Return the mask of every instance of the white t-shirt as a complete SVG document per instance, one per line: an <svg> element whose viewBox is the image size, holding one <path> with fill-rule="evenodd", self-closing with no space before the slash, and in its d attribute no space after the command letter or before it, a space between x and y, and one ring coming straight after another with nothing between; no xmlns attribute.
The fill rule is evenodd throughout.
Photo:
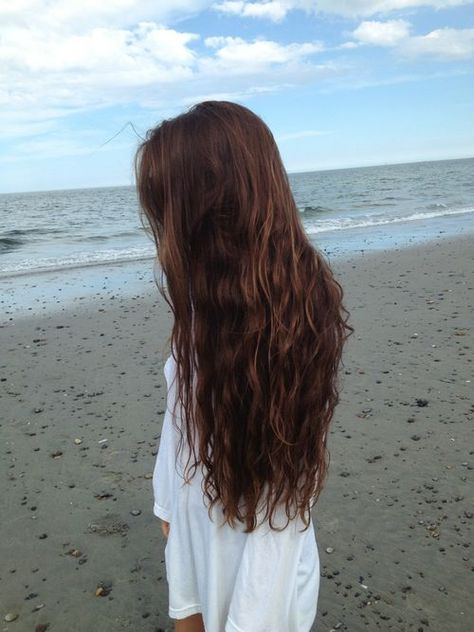
<svg viewBox="0 0 474 632"><path fill-rule="evenodd" d="M218 502L213 507L210 520L208 514L208 505L201 489L202 472L199 466L190 484L185 484L182 475L187 456L186 450L182 451L178 464L175 456L180 434L173 424L172 413L177 390L175 377L176 365L175 360L171 354L164 365L167 388L167 401L159 447L153 475L154 508L152 513L171 524L165 548L166 573L169 589L169 617L176 619L182 619L198 612L202 613L206 632L309 632L316 615L320 576L319 559L313 524L303 533L304 524L298 516L282 531L272 531L267 523L260 524L252 533L243 533L244 524L233 528L227 524L222 525L222 509ZM286 516L283 508L274 523L278 526L286 524ZM177 415L181 408L178 404L176 408Z"/></svg>

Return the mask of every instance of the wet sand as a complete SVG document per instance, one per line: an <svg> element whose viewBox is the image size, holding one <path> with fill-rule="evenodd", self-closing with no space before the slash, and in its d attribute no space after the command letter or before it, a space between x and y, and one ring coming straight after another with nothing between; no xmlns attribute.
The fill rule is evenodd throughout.
<svg viewBox="0 0 474 632"><path fill-rule="evenodd" d="M474 248L469 236L330 262L343 287L355 332L347 344L340 379L341 401L336 411L330 439L331 465L327 486L313 513L321 559L321 590L315 630L469 632L473 629L474 560L472 556L473 488L472 336ZM0 630L61 631L172 630L167 614L167 591L161 530L152 512L151 476L165 405L165 383L162 369L168 353L171 313L153 286L133 296L122 296L118 287L60 312L4 316L0 327L1 501ZM18 616L13 622L4 621L7 614Z"/></svg>

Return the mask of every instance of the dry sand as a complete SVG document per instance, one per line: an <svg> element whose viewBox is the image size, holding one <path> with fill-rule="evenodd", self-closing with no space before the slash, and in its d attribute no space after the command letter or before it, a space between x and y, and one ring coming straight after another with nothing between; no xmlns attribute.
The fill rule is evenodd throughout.
<svg viewBox="0 0 474 632"><path fill-rule="evenodd" d="M343 286L355 333L346 345L340 383L341 395L330 437L331 467L327 486L313 514L320 551L322 576L318 616L313 630L463 632L474 631L474 567L471 539L474 506L473 495L472 389L473 239L465 236L330 263ZM0 631L153 631L173 629L167 615L167 588L163 555L164 541L158 521L152 514L151 474L158 445L165 400L164 366L172 316L156 289L152 288L143 295L125 298L116 291L50 316L6 317L0 329L1 499ZM3 619L8 612L18 616L11 624Z"/></svg>

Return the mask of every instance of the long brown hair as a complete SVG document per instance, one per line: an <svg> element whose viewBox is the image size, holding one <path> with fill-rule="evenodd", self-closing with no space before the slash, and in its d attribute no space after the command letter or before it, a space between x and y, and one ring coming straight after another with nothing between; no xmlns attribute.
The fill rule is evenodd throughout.
<svg viewBox="0 0 474 632"><path fill-rule="evenodd" d="M349 313L342 304L343 291L323 257L310 242L304 230L274 137L265 122L245 106L227 101L204 101L148 131L135 156L137 190L146 228L151 228L161 269L166 276L167 286L157 285L175 317L170 339L176 366L177 389L187 441L192 450L186 464L186 481L191 479L200 463L203 467L203 490L211 506L220 501L225 521L234 527L236 520L245 524L245 533L257 527L258 503L264 499L265 517L272 529L277 508L284 506L287 522L298 514L308 528L311 510L324 484L328 466L327 431L339 398L337 379L343 344L354 328L346 322ZM182 429L178 452L184 442Z"/></svg>

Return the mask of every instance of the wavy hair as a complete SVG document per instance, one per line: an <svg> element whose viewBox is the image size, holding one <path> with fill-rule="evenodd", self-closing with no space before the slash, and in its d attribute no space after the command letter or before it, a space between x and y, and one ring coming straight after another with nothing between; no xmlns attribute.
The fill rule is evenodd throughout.
<svg viewBox="0 0 474 632"><path fill-rule="evenodd" d="M200 463L203 467L203 491L212 505L220 502L225 522L235 527L235 520L244 524L246 533L256 529L259 501L263 501L264 516L273 530L277 508L284 506L287 522L299 515L308 529L311 509L322 489L328 469L327 432L339 397L337 379L344 342L354 329L347 321L350 314L342 304L343 292L330 267L306 236L274 137L262 119L246 107L230 101L202 101L174 118L166 119L149 131L135 154L135 172L142 224L153 236L162 273L166 274L167 288L158 284L159 289L175 318L169 340L177 368L177 391L184 419L183 425L190 451L185 468L185 480L189 483ZM181 436L178 452L183 446L183 430Z"/></svg>

